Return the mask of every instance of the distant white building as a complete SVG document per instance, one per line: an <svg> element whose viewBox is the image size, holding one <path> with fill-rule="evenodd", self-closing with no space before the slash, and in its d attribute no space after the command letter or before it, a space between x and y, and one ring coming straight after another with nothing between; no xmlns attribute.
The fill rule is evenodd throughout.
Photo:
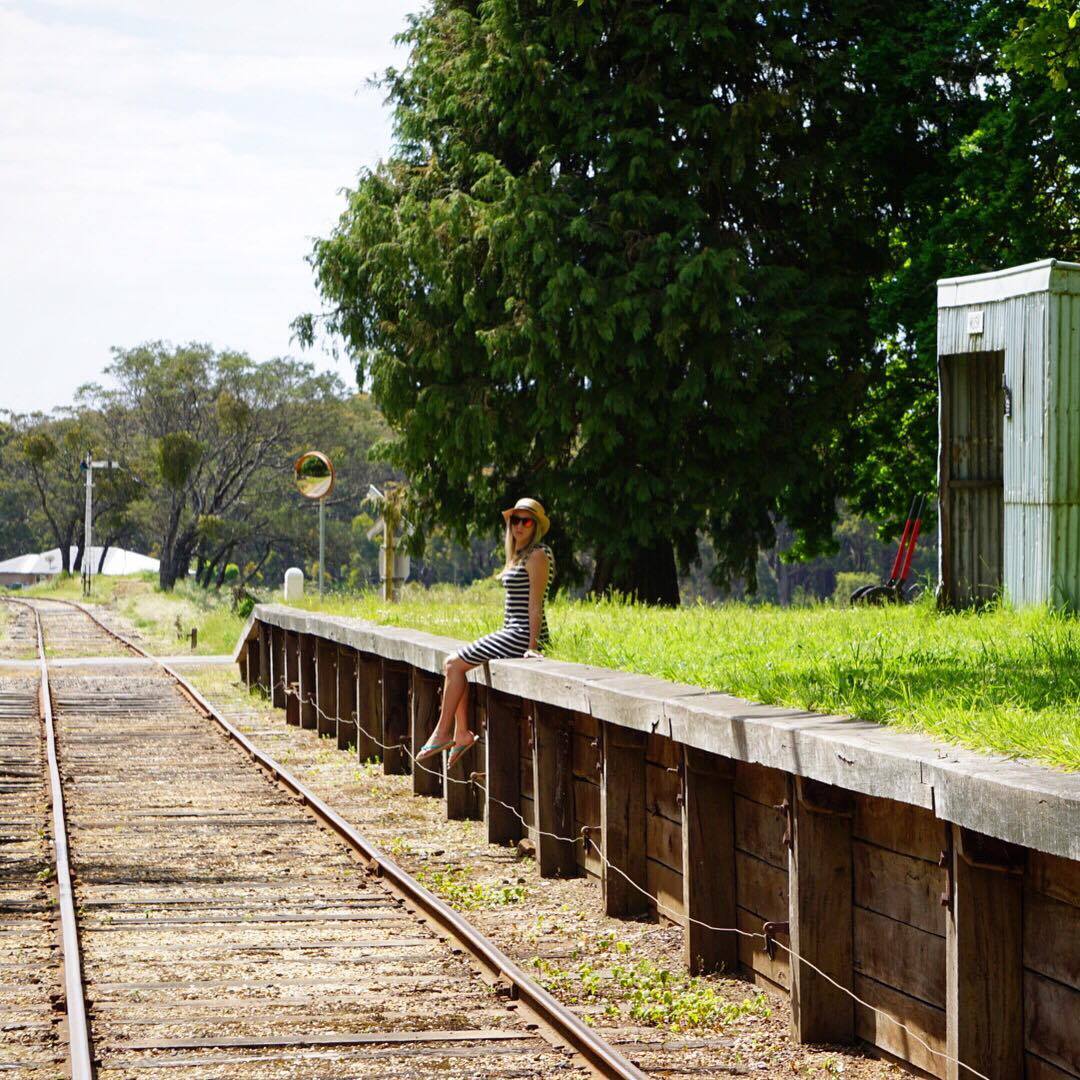
<svg viewBox="0 0 1080 1080"><path fill-rule="evenodd" d="M22 555L0 562L0 586L28 586L49 579L62 571L61 550L56 548L46 552ZM148 571L159 573L159 560L138 553L115 547L109 547L100 573L112 576L118 576ZM95 574L99 572L98 566L103 548L94 546L90 550L92 568ZM73 564L79 549L73 545L70 549L69 565Z"/></svg>

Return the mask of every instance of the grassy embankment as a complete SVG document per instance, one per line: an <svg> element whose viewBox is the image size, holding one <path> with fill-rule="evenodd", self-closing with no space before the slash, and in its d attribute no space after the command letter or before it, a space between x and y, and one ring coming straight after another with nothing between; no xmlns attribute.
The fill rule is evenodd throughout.
<svg viewBox="0 0 1080 1080"><path fill-rule="evenodd" d="M615 602L555 601L548 607L553 639L549 657L637 672L719 690L757 701L852 715L991 752L1031 759L1073 771L1080 770L1080 619L1040 610L1017 612L1004 608L952 614L939 614L929 598L910 607L855 609L826 605L789 609L729 605L661 610ZM468 590L440 587L426 591L407 588L401 601L391 607L371 592L348 597L305 598L302 606L471 640L501 624L501 587L486 583Z"/></svg>
<svg viewBox="0 0 1080 1080"><path fill-rule="evenodd" d="M556 599L548 608L553 637L550 657L642 673L732 693L752 700L852 715L985 750L1080 772L1080 619L1045 611L1014 612L1005 608L944 615L928 600L906 608L852 609L824 605L790 609L730 605L662 610L609 601L591 602ZM159 655L189 652L186 634L193 625L199 629L198 655L229 653L244 622L230 610L227 593L217 596L182 582L171 595L159 592L151 574L132 578L99 578L92 602L104 603L132 625ZM502 588L491 580L468 588L407 586L399 603L387 606L374 590L352 595L305 596L301 606L466 639L474 638L501 625ZM78 577L25 590L20 594L80 599Z"/></svg>

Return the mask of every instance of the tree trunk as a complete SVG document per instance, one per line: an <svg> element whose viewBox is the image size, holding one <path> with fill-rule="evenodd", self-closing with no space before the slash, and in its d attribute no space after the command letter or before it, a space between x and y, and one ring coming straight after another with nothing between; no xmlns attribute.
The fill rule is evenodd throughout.
<svg viewBox="0 0 1080 1080"><path fill-rule="evenodd" d="M218 563L218 570L214 586L215 590L220 590L224 582L225 576L227 572L230 558L232 554L232 549L230 546L223 554Z"/></svg>
<svg viewBox="0 0 1080 1080"><path fill-rule="evenodd" d="M597 559L591 590L592 595L605 595L619 593L640 602L674 607L679 605L680 599L673 545L668 541L659 541L649 547L636 549L629 557L617 558L601 553Z"/></svg>
<svg viewBox="0 0 1080 1080"><path fill-rule="evenodd" d="M100 557L96 571L97 575L101 575L103 571L103 567L109 550L116 537L109 538L102 544Z"/></svg>

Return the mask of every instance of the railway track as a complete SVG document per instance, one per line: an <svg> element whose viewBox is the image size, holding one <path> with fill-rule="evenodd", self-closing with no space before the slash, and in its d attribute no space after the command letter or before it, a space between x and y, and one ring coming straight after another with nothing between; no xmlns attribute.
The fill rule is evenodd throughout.
<svg viewBox="0 0 1080 1080"><path fill-rule="evenodd" d="M0 681L0 1001L0 1066L26 1078L55 1077L68 1059L62 1012L56 1006L63 1001L56 918L54 857L49 839L49 812L47 771L39 711L38 679L22 677Z"/></svg>
<svg viewBox="0 0 1080 1080"><path fill-rule="evenodd" d="M257 749L169 668L64 667L50 676L44 655L141 653L78 606L54 604L38 619L42 682L55 719L66 818L60 831L71 846L83 982L67 989L69 1015L85 1000L95 1075L108 1080L153 1080L153 1076L246 1077L372 1077L593 1075L641 1078L641 1072L538 986L458 915L369 845L353 828ZM39 953L45 987L59 983L55 949ZM26 715L33 690L6 680L16 710ZM50 1045L42 1043L42 1059L63 1057L55 1024Z"/></svg>

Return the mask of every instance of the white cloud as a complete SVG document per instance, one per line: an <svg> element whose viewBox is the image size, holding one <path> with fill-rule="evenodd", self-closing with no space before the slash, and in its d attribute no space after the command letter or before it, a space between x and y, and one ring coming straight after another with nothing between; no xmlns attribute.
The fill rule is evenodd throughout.
<svg viewBox="0 0 1080 1080"><path fill-rule="evenodd" d="M68 401L76 385L101 373L111 345L129 345L148 338L207 340L261 357L290 351L288 323L299 313L319 306L305 257L313 235L325 234L343 205L338 190L388 150L389 122L380 91L364 86L369 74L405 59L389 42L418 0L359 5L327 0L305 4L89 2L35 3L0 0L0 313L7 331L0 349L0 407L46 407Z"/></svg>

